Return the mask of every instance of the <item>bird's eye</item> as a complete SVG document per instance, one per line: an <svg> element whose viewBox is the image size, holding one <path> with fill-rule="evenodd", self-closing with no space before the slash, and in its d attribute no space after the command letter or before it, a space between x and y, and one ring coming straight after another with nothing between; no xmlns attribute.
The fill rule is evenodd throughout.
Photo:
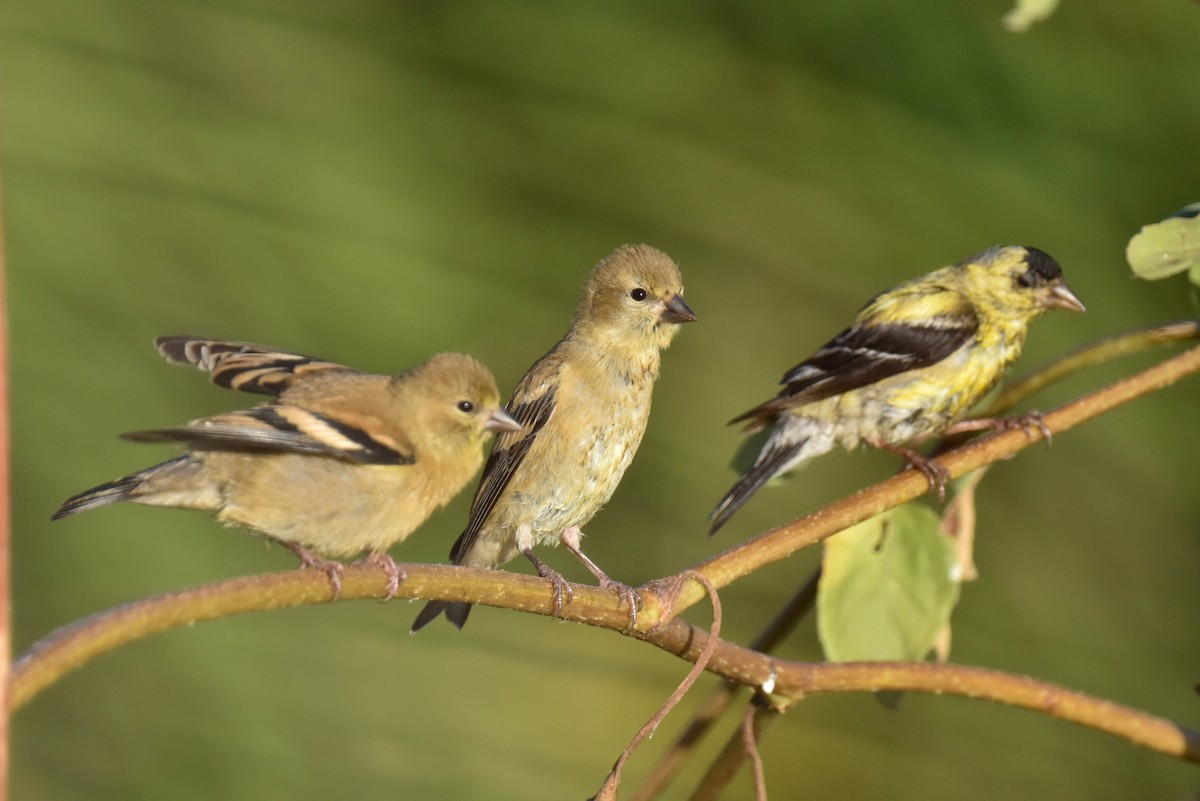
<svg viewBox="0 0 1200 801"><path fill-rule="evenodd" d="M645 289L639 287L634 289L630 293L630 297L635 301L640 302L645 300L648 296L648 294Z"/></svg>
<svg viewBox="0 0 1200 801"><path fill-rule="evenodd" d="M1018 275L1015 280L1018 285L1025 288L1030 288L1034 286L1038 283L1039 276L1031 269Z"/></svg>
<svg viewBox="0 0 1200 801"><path fill-rule="evenodd" d="M462 400L457 403L457 409L462 412L467 413L473 412L475 408L474 404L468 400Z"/></svg>

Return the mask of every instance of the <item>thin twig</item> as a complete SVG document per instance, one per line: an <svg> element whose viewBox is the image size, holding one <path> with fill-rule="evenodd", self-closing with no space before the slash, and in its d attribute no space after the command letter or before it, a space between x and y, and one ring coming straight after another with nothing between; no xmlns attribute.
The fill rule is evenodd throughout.
<svg viewBox="0 0 1200 801"><path fill-rule="evenodd" d="M755 790L756 801L768 801L763 761L758 749L758 740L761 734L759 722L765 718L763 713L778 716L773 710L765 709L752 705L747 707L741 726L741 732L744 751L751 764Z"/></svg>
<svg viewBox="0 0 1200 801"><path fill-rule="evenodd" d="M717 687L670 749L664 753L653 767L631 801L650 801L666 789L692 755L697 745L737 696L742 685L727 680ZM792 597L783 608L749 645L750 650L769 654L783 638L789 634L811 608L815 600L820 574L819 567Z"/></svg>
<svg viewBox="0 0 1200 801"><path fill-rule="evenodd" d="M717 591L709 579L701 574L688 570L678 576L679 581L693 580L701 583L710 598L713 609L713 617L709 632L710 643L702 650L692 669L660 709L644 724L618 758L593 801L615 801L620 784L623 767L629 758L647 737L651 736L666 716L683 698L703 672L718 644L722 617L722 609Z"/></svg>
<svg viewBox="0 0 1200 801"><path fill-rule="evenodd" d="M732 781L745 761L750 758L754 771L753 776L756 800L766 801L765 776L756 743L772 723L780 717L780 713L773 709L752 703L747 708L741 724L731 735L722 750L714 760L689 797L689 801L716 801Z"/></svg>
<svg viewBox="0 0 1200 801"><path fill-rule="evenodd" d="M1084 369L1163 344L1183 342L1200 338L1200 320L1181 320L1117 333L1084 345L1058 357L1005 385L980 416L985 417L997 417L1009 411L1026 398L1048 386Z"/></svg>

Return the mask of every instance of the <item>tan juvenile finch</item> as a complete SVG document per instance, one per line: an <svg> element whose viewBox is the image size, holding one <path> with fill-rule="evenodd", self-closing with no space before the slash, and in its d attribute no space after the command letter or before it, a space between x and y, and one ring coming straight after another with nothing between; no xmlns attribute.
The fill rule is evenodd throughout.
<svg viewBox="0 0 1200 801"><path fill-rule="evenodd" d="M1060 265L1045 252L1033 247L995 247L879 294L861 310L852 325L783 376L780 394L731 421L745 421L748 434L771 426L771 433L756 459L712 512L711 536L769 480L839 445L849 449L865 444L898 452L925 474L940 496L944 491L945 470L901 444L944 432L993 388L1022 351L1031 321L1052 308L1084 311L1084 307L1063 280ZM964 431L1006 424L1013 421L979 420L955 424ZM1040 418L1025 418L1022 425L1039 425Z"/></svg>
<svg viewBox="0 0 1200 801"><path fill-rule="evenodd" d="M570 596L570 585L533 553L534 546L563 544L596 576L602 586L616 591L635 621L638 599L633 589L612 580L580 550L581 529L610 498L638 448L647 424L653 387L660 369L660 352L670 344L681 324L696 318L682 298L683 286L678 266L663 252L645 245L623 245L597 265L586 280L574 319L566 335L524 375L506 408L523 430L499 435L486 465L473 501L467 526L450 552L454 564L485 568L499 567L522 553L552 585L557 612ZM420 613L411 628L414 632L442 613L461 629L471 608L467 603L432 601Z"/></svg>
<svg viewBox="0 0 1200 801"><path fill-rule="evenodd" d="M73 496L52 516L52 520L119 501L212 511L222 523L242 526L288 547L308 566L328 571L336 594L340 591L339 564L320 557L347 558L366 552L389 573L389 597L395 594L401 575L387 548L402 540L462 489L483 461L483 448L492 432L521 428L499 406L499 393L491 371L469 356L442 352L413 368L394 376L367 373L321 360L260 345L169 335L155 340L159 352L171 363L190 364L210 373L213 382L228 388L273 396L277 399L249 409L196 420L179 427L133 432L122 438L142 442L183 442L188 453Z"/></svg>

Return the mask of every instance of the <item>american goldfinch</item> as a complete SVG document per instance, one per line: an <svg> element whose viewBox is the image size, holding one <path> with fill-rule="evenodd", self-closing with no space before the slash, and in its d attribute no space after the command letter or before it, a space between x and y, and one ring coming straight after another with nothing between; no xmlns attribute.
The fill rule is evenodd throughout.
<svg viewBox="0 0 1200 801"><path fill-rule="evenodd" d="M775 397L730 422L747 421L746 434L774 426L753 465L742 475L712 513L711 536L770 479L840 445L850 450L863 444L895 451L924 472L940 495L944 491L945 471L901 444L943 431L979 401L998 381L1022 350L1031 321L1049 309L1086 310L1063 280L1060 265L1046 253L1033 247L995 247L879 294L864 307L852 325L783 376L784 389Z"/></svg>
<svg viewBox="0 0 1200 801"><path fill-rule="evenodd" d="M630 588L612 580L580 550L581 529L610 498L638 448L647 424L653 387L660 369L660 351L669 346L681 324L696 318L682 298L683 286L678 266L665 254L647 245L625 245L597 265L586 280L576 315L566 335L524 375L506 408L523 430L499 435L486 465L473 501L467 526L450 553L454 564L486 568L500 567L522 553L553 586L557 612L570 596L570 585L533 553L534 546L562 543L595 575L603 587L613 589L630 608L631 621L636 620L637 594ZM411 627L414 632L444 612L451 622L461 629L470 611L469 604L433 601L422 610Z"/></svg>
<svg viewBox="0 0 1200 801"><path fill-rule="evenodd" d="M51 518L56 519L120 501L213 511L221 522L245 527L289 548L308 566L328 571L336 594L340 591L339 564L320 557L346 558L365 552L389 573L389 597L395 594L401 575L387 548L402 540L462 489L483 462L483 448L492 432L520 430L520 426L499 407L500 396L492 372L469 356L444 352L397 376L370 374L329 362L254 344L169 335L155 340L159 351L171 363L190 364L210 373L212 382L231 389L276 396L273 401L244 410L196 420L180 427L132 432L122 437L139 442L184 442L188 453L70 497Z"/></svg>

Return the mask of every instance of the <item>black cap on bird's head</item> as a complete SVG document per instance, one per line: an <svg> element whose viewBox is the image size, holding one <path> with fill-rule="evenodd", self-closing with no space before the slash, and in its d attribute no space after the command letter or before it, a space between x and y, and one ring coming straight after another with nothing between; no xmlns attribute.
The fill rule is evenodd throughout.
<svg viewBox="0 0 1200 801"><path fill-rule="evenodd" d="M1062 276L1062 269L1058 262L1050 255L1044 251L1035 247L1025 246L1027 254L1025 261L1028 266L1027 272L1017 280L1025 286L1032 286L1047 283Z"/></svg>
<svg viewBox="0 0 1200 801"><path fill-rule="evenodd" d="M1085 306L1063 281L1061 265L1054 258L1044 251L1035 247L1025 246L1027 270L1016 277L1016 281L1020 286L1028 288L1042 288L1045 292L1041 303L1048 308L1058 308L1082 312L1086 311Z"/></svg>

